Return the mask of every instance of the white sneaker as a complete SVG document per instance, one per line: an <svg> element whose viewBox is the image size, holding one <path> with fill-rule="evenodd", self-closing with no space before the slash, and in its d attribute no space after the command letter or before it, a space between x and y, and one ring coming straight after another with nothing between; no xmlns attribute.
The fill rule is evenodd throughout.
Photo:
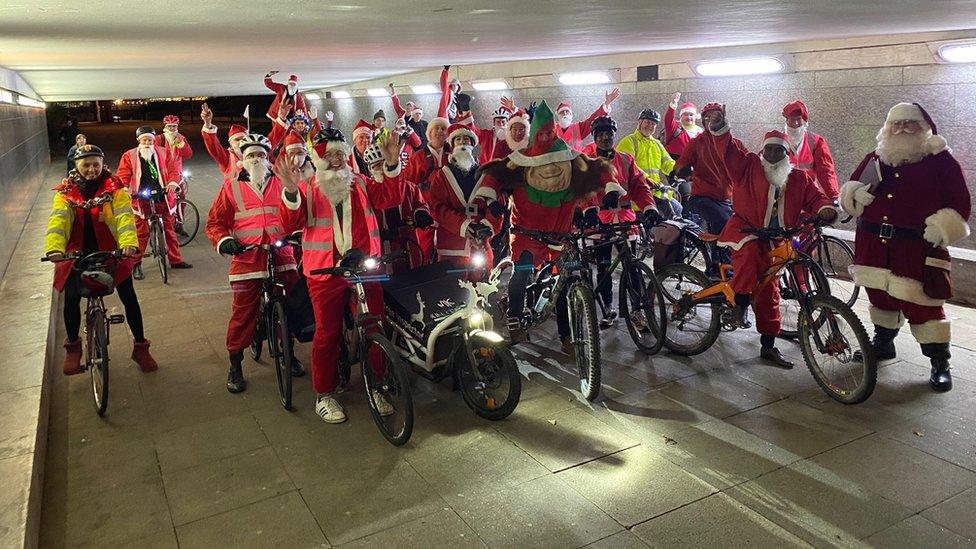
<svg viewBox="0 0 976 549"><path fill-rule="evenodd" d="M325 422L335 424L344 422L347 418L341 406L331 393L327 394L322 394L318 396L315 407L315 411Z"/></svg>
<svg viewBox="0 0 976 549"><path fill-rule="evenodd" d="M395 411L393 407L378 390L374 389L372 391L372 399L380 416L385 417L392 415Z"/></svg>

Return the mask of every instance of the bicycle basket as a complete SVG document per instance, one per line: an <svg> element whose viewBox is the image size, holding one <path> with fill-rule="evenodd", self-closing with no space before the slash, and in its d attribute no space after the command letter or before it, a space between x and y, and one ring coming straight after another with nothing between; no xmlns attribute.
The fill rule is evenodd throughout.
<svg viewBox="0 0 976 549"><path fill-rule="evenodd" d="M105 271L95 270L93 271L82 271L81 276L80 295L84 297L98 297L110 295L114 292L115 286L113 275Z"/></svg>
<svg viewBox="0 0 976 549"><path fill-rule="evenodd" d="M683 231L682 227L678 222L670 221L666 221L650 229L654 243L654 267L657 269L669 264L681 262L683 250L683 243L682 239Z"/></svg>

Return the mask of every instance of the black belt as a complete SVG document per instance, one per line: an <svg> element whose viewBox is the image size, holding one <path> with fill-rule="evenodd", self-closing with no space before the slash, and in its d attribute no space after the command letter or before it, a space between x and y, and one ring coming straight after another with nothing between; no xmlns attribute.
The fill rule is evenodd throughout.
<svg viewBox="0 0 976 549"><path fill-rule="evenodd" d="M899 227L885 223L876 223L861 219L858 222L858 228L886 239L894 238L908 240L917 240L922 239L923 231L915 229Z"/></svg>

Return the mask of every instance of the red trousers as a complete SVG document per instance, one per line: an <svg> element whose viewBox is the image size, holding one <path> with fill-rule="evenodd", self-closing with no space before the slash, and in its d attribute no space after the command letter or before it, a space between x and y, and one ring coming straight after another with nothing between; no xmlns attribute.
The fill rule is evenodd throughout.
<svg viewBox="0 0 976 549"><path fill-rule="evenodd" d="M732 290L738 294L753 294L762 276L771 265L771 260L768 255L770 249L769 244L753 240L746 243L739 249L732 252L732 264L734 272L731 282ZM781 319L779 306L780 300L779 285L777 280L771 280L757 293L753 295L752 305L756 318L756 327L758 332L763 335L779 335Z"/></svg>
<svg viewBox="0 0 976 549"><path fill-rule="evenodd" d="M252 341L259 318L259 312L263 279L236 280L230 283L233 295L230 318L227 329L226 346L229 353L237 353L248 347ZM297 270L290 270L277 273L278 278L284 285L286 290L290 290L298 280Z"/></svg>
<svg viewBox="0 0 976 549"><path fill-rule="evenodd" d="M426 265L431 263L431 258L435 249L434 244L434 228L429 228L427 229L416 229L416 235L417 241L421 249L423 255L421 265Z"/></svg>
<svg viewBox="0 0 976 549"><path fill-rule="evenodd" d="M920 344L949 343L951 338L950 327L950 322L946 317L944 308L940 306L925 306L896 298L884 291L876 289L868 288L867 293L871 305L869 311L873 325L891 329L899 329L907 319L913 336Z"/></svg>
<svg viewBox="0 0 976 549"><path fill-rule="evenodd" d="M355 291L353 286L345 277L331 276L323 280L307 279L316 325L312 349L312 382L314 391L318 394L334 392L339 385L338 364L344 327L342 311L346 308L355 307L355 302L351 300L350 293ZM381 285L376 282L364 284L370 314L382 317L384 313L384 303ZM385 369L385 360L380 348L370 348L368 359L375 374L380 377ZM379 325L373 323L367 333L371 333L379 330Z"/></svg>
<svg viewBox="0 0 976 549"><path fill-rule="evenodd" d="M178 236L175 230L173 217L169 210L168 205L164 202L158 202L140 201L140 207L146 218L135 216L137 234L139 242L140 251L143 255L147 247L149 235L149 229L148 216L151 208L155 208L156 212L160 213L162 217L167 246L167 253L170 263L181 263L183 260L180 250Z"/></svg>

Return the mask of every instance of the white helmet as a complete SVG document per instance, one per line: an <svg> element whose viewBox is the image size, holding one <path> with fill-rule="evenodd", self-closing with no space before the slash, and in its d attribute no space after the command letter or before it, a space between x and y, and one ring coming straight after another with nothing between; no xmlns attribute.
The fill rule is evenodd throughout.
<svg viewBox="0 0 976 549"><path fill-rule="evenodd" d="M363 159L368 166L383 161L382 149L378 143L373 143L367 147L363 153Z"/></svg>
<svg viewBox="0 0 976 549"><path fill-rule="evenodd" d="M510 116L510 112L503 107L501 107L497 109L492 113L492 119L499 118L503 118L507 120Z"/></svg>
<svg viewBox="0 0 976 549"><path fill-rule="evenodd" d="M264 149L266 153L270 152L272 148L270 140L261 134L251 133L245 135L241 140L238 145L241 152L241 156L246 156L248 148L257 146Z"/></svg>

